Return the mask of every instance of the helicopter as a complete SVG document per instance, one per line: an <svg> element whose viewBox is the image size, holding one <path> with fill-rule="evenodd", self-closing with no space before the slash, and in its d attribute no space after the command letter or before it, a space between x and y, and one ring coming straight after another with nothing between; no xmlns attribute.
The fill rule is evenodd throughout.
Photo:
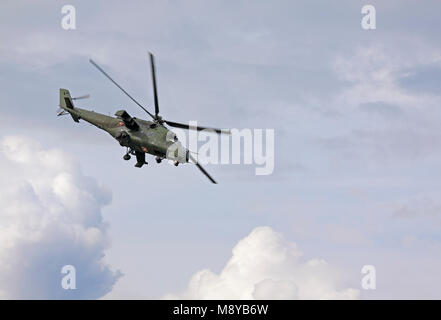
<svg viewBox="0 0 441 320"><path fill-rule="evenodd" d="M130 116L126 110L120 110L116 112L114 117L80 108L74 106L74 101L87 98L90 96L71 97L69 90L60 88L60 99L58 116L66 115L70 114L75 122L83 120L109 133L112 137L118 141L121 146L126 147L126 152L122 159L127 161L131 159L131 154L136 157L136 161L135 167L140 168L147 164L146 159L146 154L154 155L157 163L161 163L165 159L172 160L175 166L181 164L193 162L204 175L213 183L217 183L191 154L191 151L182 146L175 133L167 128L165 124L172 127L199 131L205 130L219 134L230 134L230 130L189 125L164 119L159 114L159 106L157 90L154 55L149 51L152 78L155 113L151 113L125 90L96 63L91 59L88 61L94 66L136 104L153 119L150 121Z"/></svg>

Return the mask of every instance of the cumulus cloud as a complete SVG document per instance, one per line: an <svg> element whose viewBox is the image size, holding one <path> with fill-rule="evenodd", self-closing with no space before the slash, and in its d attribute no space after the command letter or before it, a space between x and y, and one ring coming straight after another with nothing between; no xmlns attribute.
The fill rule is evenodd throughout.
<svg viewBox="0 0 441 320"><path fill-rule="evenodd" d="M269 227L257 227L246 237L238 242L233 249L233 255L219 275L207 269L198 272L192 277L186 290L180 294L170 294L163 297L171 299L355 299L359 297L359 290L345 287L338 271L322 259L305 260L303 254L296 244L285 240L282 235L276 232Z"/></svg>
<svg viewBox="0 0 441 320"><path fill-rule="evenodd" d="M439 124L441 96L432 88L436 86L440 67L441 48L415 39L402 39L393 43L364 44L346 52L340 52L333 63L333 69L336 75L345 86L335 96L329 106L339 111L347 125L335 130L332 135L318 140L319 144L333 151L337 157L354 160L369 165L393 166L414 164L415 159L439 156L438 140L440 142ZM412 47L416 50L402 50L403 47ZM424 84L417 85L422 79L426 79Z"/></svg>
<svg viewBox="0 0 441 320"><path fill-rule="evenodd" d="M405 108L420 109L426 106L438 105L439 101L439 96L431 94L425 91L410 91L405 87L401 86L403 79L409 78L409 69L421 68L423 67L431 69L439 65L440 48L424 45L425 51L433 53L428 55L421 55L422 49L412 52L397 50L397 46L370 45L366 47L359 47L349 55L342 55L337 57L334 64L334 70L340 79L348 84L347 88L343 90L337 98L337 105L345 106L350 108L362 104L374 104L380 102L389 105L400 106ZM418 46L411 42L409 46Z"/></svg>
<svg viewBox="0 0 441 320"><path fill-rule="evenodd" d="M31 139L20 137L5 137L0 140L0 169L2 178L0 182L0 202L2 206L0 210L0 298L13 299L59 299L74 298L93 299L101 297L110 291L120 275L119 271L113 271L103 261L104 251L108 246L107 226L103 221L101 208L110 202L111 198L110 192L97 184L96 180L83 175L78 165L65 153L59 150L46 150ZM62 277L61 270L64 265L73 265L76 270L76 290L64 290L61 286Z"/></svg>

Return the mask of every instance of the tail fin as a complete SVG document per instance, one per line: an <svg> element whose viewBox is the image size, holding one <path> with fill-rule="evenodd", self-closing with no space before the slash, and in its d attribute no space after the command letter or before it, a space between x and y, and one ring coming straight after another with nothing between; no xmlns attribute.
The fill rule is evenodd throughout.
<svg viewBox="0 0 441 320"><path fill-rule="evenodd" d="M64 89L60 88L60 107L64 109L68 108L69 109L74 109L74 107L72 99L70 93L67 89Z"/></svg>
<svg viewBox="0 0 441 320"><path fill-rule="evenodd" d="M69 91L66 89L64 89L60 88L60 107L70 113L72 117L75 122L79 122L79 119L77 115L69 111L74 109L74 106L72 98Z"/></svg>

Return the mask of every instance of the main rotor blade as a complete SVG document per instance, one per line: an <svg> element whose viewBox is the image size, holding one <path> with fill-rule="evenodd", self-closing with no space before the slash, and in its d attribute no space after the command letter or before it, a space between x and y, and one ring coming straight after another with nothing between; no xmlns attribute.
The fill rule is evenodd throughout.
<svg viewBox="0 0 441 320"><path fill-rule="evenodd" d="M231 134L230 130L226 129L222 129L206 127L199 126L193 127L195 126L189 126L188 124L184 124L176 122L165 120L166 123L171 126L174 127L185 129L194 129L199 131L204 130L211 130L219 134Z"/></svg>
<svg viewBox="0 0 441 320"><path fill-rule="evenodd" d="M194 162L199 169L213 184L217 184L217 183L208 173L191 155L190 154L190 159Z"/></svg>
<svg viewBox="0 0 441 320"><path fill-rule="evenodd" d="M148 114L154 119L155 119L155 116L153 115L144 107L129 94L115 81L99 66L91 59L89 59L89 62L93 65L101 72L113 83L121 90L134 102Z"/></svg>
<svg viewBox="0 0 441 320"><path fill-rule="evenodd" d="M156 77L155 65L154 61L154 57L152 53L150 52L149 51L151 65L151 69L153 86L154 95L155 111L155 116L157 117L159 113L159 107L157 90Z"/></svg>

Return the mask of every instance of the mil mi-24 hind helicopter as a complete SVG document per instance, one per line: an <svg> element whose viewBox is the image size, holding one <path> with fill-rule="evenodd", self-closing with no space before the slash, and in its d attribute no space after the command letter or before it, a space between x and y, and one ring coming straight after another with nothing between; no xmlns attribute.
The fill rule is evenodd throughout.
<svg viewBox="0 0 441 320"><path fill-rule="evenodd" d="M120 143L120 145L126 147L127 151L123 158L125 160L131 160L131 155L135 155L137 162L134 166L140 168L146 163L145 158L146 153L154 155L157 163L159 163L164 159L168 159L173 160L176 166L180 163L187 163L191 160L212 183L217 183L192 156L190 151L180 144L175 133L165 127L164 123L173 127L187 129L203 130L207 129L220 134L230 134L230 130L203 127L199 126L195 127L184 124L163 119L159 114L159 108L156 81L154 57L152 53L149 53L150 57L155 108L155 114L151 113L130 95L117 83L99 66L92 60L88 60L114 84L151 117L154 121L148 121L132 117L124 110L117 111L114 117L75 107L73 101L89 97L88 95L75 98L72 98L68 90L64 89L60 89L60 109L57 116L70 114L76 123L81 119L107 132Z"/></svg>

